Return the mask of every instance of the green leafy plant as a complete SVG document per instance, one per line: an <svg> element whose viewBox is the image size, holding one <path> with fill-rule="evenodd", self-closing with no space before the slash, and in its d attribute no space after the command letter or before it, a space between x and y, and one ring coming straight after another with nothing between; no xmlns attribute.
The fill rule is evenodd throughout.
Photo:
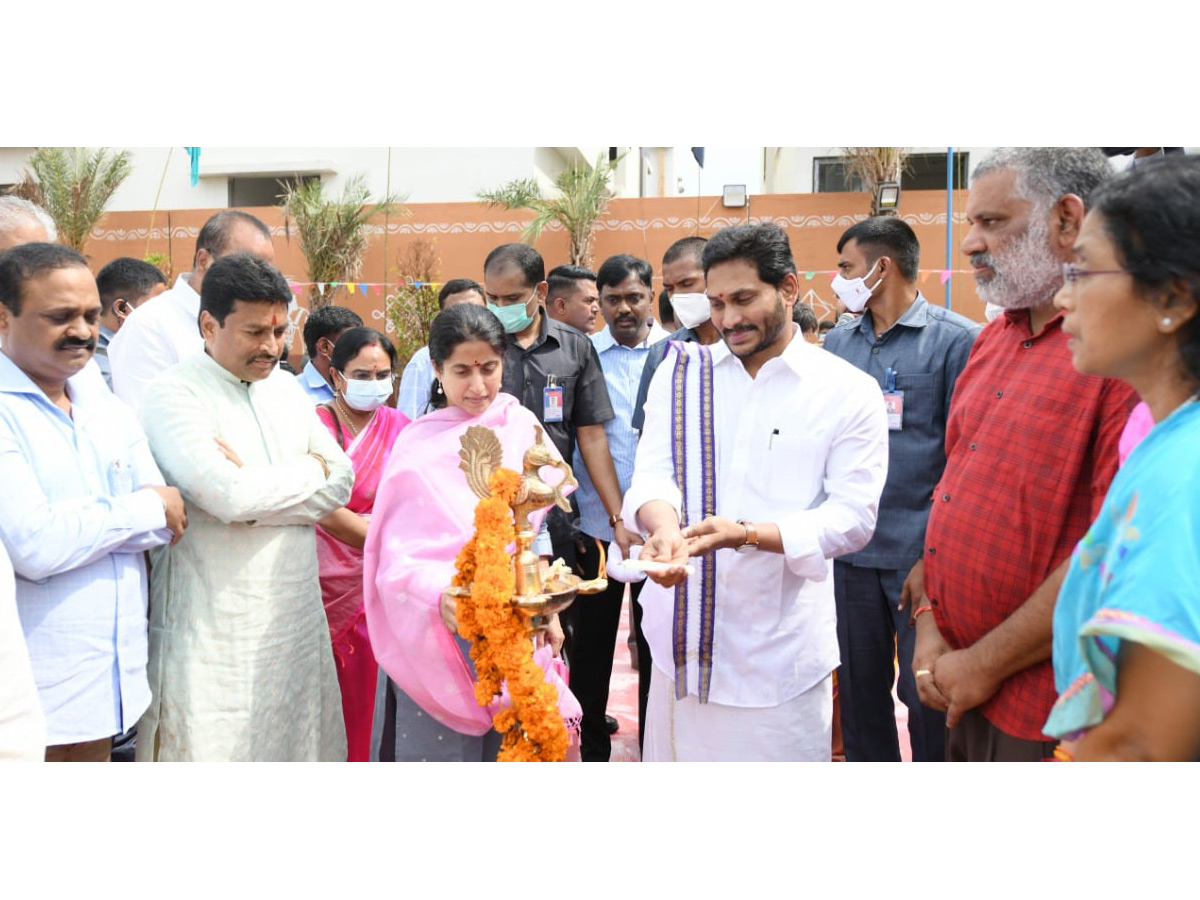
<svg viewBox="0 0 1200 900"><path fill-rule="evenodd" d="M513 180L495 190L478 192L478 198L492 206L513 210L529 209L535 216L522 233L522 241L533 244L550 223L558 223L567 233L570 241L569 260L573 265L591 266L595 225L607 208L608 202L614 195L609 186L610 177L622 157L607 161L602 153L591 168L574 165L561 172L554 180L555 194L550 197L544 196L536 180L531 178Z"/></svg>
<svg viewBox="0 0 1200 900"><path fill-rule="evenodd" d="M152 253L143 257L143 261L158 268L165 275L169 283L172 277L172 267L170 258L167 254L157 253Z"/></svg>
<svg viewBox="0 0 1200 900"><path fill-rule="evenodd" d="M293 228L297 232L301 251L307 260L309 281L326 284L323 291L313 284L309 291L309 304L312 309L332 303L335 283L340 284L358 280L369 239L369 220L377 214L394 212L403 209L398 198L388 195L372 206L367 205L370 193L362 174L357 174L346 183L340 198L327 197L324 185L319 178L301 179L294 183L279 182L284 189L282 206L285 223L285 234L289 242Z"/></svg>
<svg viewBox="0 0 1200 900"><path fill-rule="evenodd" d="M27 181L36 180L38 197L35 201L41 204L54 220L58 230L60 242L82 253L91 232L104 215L109 200L132 170L129 150L114 154L107 148L92 150L85 148L40 147L30 155L27 163L33 174Z"/></svg>

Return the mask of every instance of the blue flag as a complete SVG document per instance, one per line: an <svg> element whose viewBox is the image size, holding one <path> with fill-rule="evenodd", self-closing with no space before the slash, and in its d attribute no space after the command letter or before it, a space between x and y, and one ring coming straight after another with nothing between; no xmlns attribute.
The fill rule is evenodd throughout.
<svg viewBox="0 0 1200 900"><path fill-rule="evenodd" d="M702 169L704 165L704 156L705 148L701 147L692 147L691 150L694 158Z"/></svg>
<svg viewBox="0 0 1200 900"><path fill-rule="evenodd" d="M199 176L199 163L201 148L197 147L187 147L185 149L190 158L190 182L193 187L197 185Z"/></svg>

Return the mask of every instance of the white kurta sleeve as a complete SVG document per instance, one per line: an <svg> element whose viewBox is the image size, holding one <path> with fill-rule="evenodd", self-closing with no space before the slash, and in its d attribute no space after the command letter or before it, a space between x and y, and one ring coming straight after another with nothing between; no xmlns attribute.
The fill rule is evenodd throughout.
<svg viewBox="0 0 1200 900"><path fill-rule="evenodd" d="M332 488L341 499L330 508L342 505L350 498L344 468L335 460L340 451L326 432L333 449L325 458L330 461L330 483L326 479L320 463L306 452L274 463L238 466L226 457L215 441L219 432L210 407L197 393L207 385L196 386L173 380L162 383L147 398L140 415L154 456L167 483L179 488L188 504L195 505L222 522L256 522L274 514L293 509L317 493L331 488L335 471L339 474ZM309 408L307 417L319 426L320 422ZM302 418L293 427L304 427ZM304 520L314 522L321 514Z"/></svg>
<svg viewBox="0 0 1200 900"><path fill-rule="evenodd" d="M682 503L682 494L675 481L671 451L671 390L673 367L665 362L655 372L647 396L644 427L636 450L633 476L622 506L622 515L626 528L635 533L644 533L645 529L637 520L637 512L644 504L655 500L664 501L673 507L678 517Z"/></svg>
<svg viewBox="0 0 1200 900"><path fill-rule="evenodd" d="M317 454L326 460L329 470L328 478L321 487L306 498L291 506L265 515L258 520L258 524L275 525L312 524L349 502L354 483L354 475L352 463L314 412L310 412L305 421L309 421L308 452Z"/></svg>
<svg viewBox="0 0 1200 900"><path fill-rule="evenodd" d="M861 549L873 537L879 502L887 475L888 441L886 413L876 384L872 382L846 391L842 399L843 421L839 434L832 443L826 462L823 480L825 499L817 506L781 517L777 522L788 567L798 576L817 581L824 580L829 570L825 560Z"/></svg>

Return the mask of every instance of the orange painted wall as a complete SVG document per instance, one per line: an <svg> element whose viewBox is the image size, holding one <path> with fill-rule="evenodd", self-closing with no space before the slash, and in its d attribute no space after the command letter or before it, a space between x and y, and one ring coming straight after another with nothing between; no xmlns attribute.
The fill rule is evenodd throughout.
<svg viewBox="0 0 1200 900"><path fill-rule="evenodd" d="M836 241L844 230L868 214L868 195L843 193L753 196L747 209L725 209L716 197L615 199L596 229L594 268L608 256L625 252L650 260L658 283L662 254L674 240L694 233L707 237L729 224L769 220L786 228L802 279L803 296L822 318L831 318L835 299L829 285L837 258ZM429 240L441 262L436 281L465 276L481 281L483 259L498 244L517 240L530 214L490 208L476 203L410 204L407 215L377 218L360 281L394 283L413 273L400 272L398 262L413 241ZM94 232L86 250L95 271L113 258L161 253L169 256L174 274L190 270L198 230L216 210L159 211L152 218L149 212L110 212ZM945 268L946 212L944 191L909 191L902 196L901 216L914 228L922 244L922 270L920 286L930 303L943 304L945 293L939 272ZM976 295L966 262L957 249L966 228L964 213L966 191L953 194L951 307L969 317L983 322L983 306ZM306 265L295 235L288 237L278 208L250 209L273 229L277 267L292 280L307 281ZM369 325L382 325L383 291L369 288L366 296L340 289L334 301L357 311ZM566 261L567 239L562 230L547 230L535 244L546 260L547 270ZM817 272L810 280L804 273Z"/></svg>

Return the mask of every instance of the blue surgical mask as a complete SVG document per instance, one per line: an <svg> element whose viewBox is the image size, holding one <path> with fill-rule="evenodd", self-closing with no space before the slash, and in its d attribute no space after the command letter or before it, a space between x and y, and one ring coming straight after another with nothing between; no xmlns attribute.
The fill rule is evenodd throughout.
<svg viewBox="0 0 1200 900"><path fill-rule="evenodd" d="M527 312L529 300L522 304L513 304L506 306L499 306L490 302L486 303L487 308L499 319L506 332L510 334L517 334L529 327L534 317ZM536 286L530 300L536 298Z"/></svg>
<svg viewBox="0 0 1200 900"><path fill-rule="evenodd" d="M361 412L368 412L378 409L390 398L393 388L392 378L363 380L345 378L344 383L343 398L348 406Z"/></svg>

